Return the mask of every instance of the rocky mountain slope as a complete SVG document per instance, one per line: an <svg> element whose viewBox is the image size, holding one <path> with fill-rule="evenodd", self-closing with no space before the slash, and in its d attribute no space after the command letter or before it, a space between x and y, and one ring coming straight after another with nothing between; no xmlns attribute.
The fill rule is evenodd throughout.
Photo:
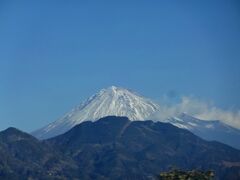
<svg viewBox="0 0 240 180"><path fill-rule="evenodd" d="M94 122L90 121L81 123L62 135L47 140L41 141L25 133L13 128L0 132L0 179L6 180L17 179L119 179L153 179L160 173L168 170L172 167L176 167L183 170L214 170L217 179L238 179L240 174L240 151L220 143L216 142L210 142L203 140L186 130L178 128L168 123L155 122L151 121L131 121L125 117L121 117L109 116Z"/></svg>
<svg viewBox="0 0 240 180"><path fill-rule="evenodd" d="M77 172L78 168L75 162L70 158L66 156L60 152L54 147L44 142L42 142L30 135L14 128L8 128L0 133L0 180L11 180L34 179L71 179L77 176Z"/></svg>
<svg viewBox="0 0 240 180"><path fill-rule="evenodd" d="M83 122L64 134L46 141L60 149L63 153L71 156L78 164L83 173L82 176L85 179L99 179L103 178L112 179L150 179L154 177L157 172L165 171L170 167L178 167L182 169L188 169L215 170L217 178L225 179L230 177L235 180L239 177L240 169L240 151L220 143L214 142L208 142L201 139L190 132L176 127L167 123L148 121L131 121L127 118L110 116L95 122Z"/></svg>

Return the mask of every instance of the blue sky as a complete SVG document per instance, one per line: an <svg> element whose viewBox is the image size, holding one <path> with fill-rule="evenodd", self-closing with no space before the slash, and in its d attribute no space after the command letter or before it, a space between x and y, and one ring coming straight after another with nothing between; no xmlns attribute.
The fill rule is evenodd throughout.
<svg viewBox="0 0 240 180"><path fill-rule="evenodd" d="M113 85L129 88L158 101L165 95L175 95L173 97L192 96L209 101L213 101L216 106L228 110L240 110L240 2L236 0L221 0L181 1L175 0L131 1L78 1L50 0L46 1L8 0L0 0L0 7L0 130L12 126L19 128L26 131L31 131L57 119L70 109L100 89Z"/></svg>

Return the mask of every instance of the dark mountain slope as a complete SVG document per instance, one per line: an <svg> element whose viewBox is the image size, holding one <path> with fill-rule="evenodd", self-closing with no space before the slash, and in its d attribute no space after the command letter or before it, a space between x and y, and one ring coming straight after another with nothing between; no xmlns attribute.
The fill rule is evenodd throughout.
<svg viewBox="0 0 240 180"><path fill-rule="evenodd" d="M182 169L196 169L207 170L211 169L215 171L217 178L226 179L238 179L240 176L240 151L220 143L214 142L208 142L203 140L186 130L180 129L170 124L164 123L155 123L151 121L130 121L126 118L122 117L106 117L94 122L85 122L76 126L66 133L51 139L47 140L47 142L57 147L65 154L72 157L77 162L80 169L80 177L86 179L149 179L160 172L168 169L172 166L178 167Z"/></svg>
<svg viewBox="0 0 240 180"><path fill-rule="evenodd" d="M28 134L20 131L14 128L8 128L7 130L0 132L0 179L15 179L13 180L20 179L64 179L76 176L77 171L77 167L71 159L66 157L59 152L55 151L51 146L45 143L40 141Z"/></svg>
<svg viewBox="0 0 240 180"><path fill-rule="evenodd" d="M220 143L204 141L186 130L180 129L170 124L150 121L130 121L126 118L122 117L106 117L94 122L85 122L73 128L65 134L56 137L45 141L40 141L28 134L22 132L14 128L10 128L4 131L0 132L0 179L48 179L148 179L152 179L161 172L166 171L172 166L187 170L197 169L202 170L214 170L217 178L234 180L240 178L240 151Z"/></svg>

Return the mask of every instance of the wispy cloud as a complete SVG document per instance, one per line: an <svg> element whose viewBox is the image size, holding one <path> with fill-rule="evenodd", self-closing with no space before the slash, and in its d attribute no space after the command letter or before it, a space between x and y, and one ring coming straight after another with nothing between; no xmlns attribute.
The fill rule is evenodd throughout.
<svg viewBox="0 0 240 180"><path fill-rule="evenodd" d="M163 120L169 117L176 116L177 116L183 112L203 120L221 120L221 121L234 127L240 128L240 110L236 111L226 110L224 110L215 106L210 102L206 102L193 97L187 97L185 96L181 98L180 102L170 105L161 105L161 111L154 115L155 120L157 118Z"/></svg>

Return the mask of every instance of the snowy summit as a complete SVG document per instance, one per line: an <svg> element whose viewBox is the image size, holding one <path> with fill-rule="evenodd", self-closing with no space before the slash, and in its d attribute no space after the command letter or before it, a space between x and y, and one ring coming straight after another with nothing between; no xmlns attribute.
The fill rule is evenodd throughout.
<svg viewBox="0 0 240 180"><path fill-rule="evenodd" d="M206 140L216 140L227 144L233 147L240 149L239 140L240 134L240 130L232 127L222 122L218 121L204 121L191 116L185 113L182 113L174 117L169 117L165 119L158 118L158 114L164 114L164 107L160 106L152 101L146 98L141 96L134 92L130 90L118 87L112 86L108 88L103 89L96 94L89 98L84 102L78 106L74 108L68 113L61 118L50 124L32 133L36 137L40 139L45 139L53 137L64 133L69 130L76 125L86 121L96 121L101 118L107 116L123 116L128 117L131 121L138 120L151 120L160 121L164 122L169 123L180 128L186 129Z"/></svg>
<svg viewBox="0 0 240 180"><path fill-rule="evenodd" d="M117 116L125 116L132 120L145 120L158 110L159 106L150 100L146 98L141 96L134 92L130 90L118 87L112 86L102 90L98 93L94 95L81 104L75 108L58 120L34 132L33 135L41 139L52 137L63 133L67 131L74 126L85 121L95 121L103 117L112 115Z"/></svg>

